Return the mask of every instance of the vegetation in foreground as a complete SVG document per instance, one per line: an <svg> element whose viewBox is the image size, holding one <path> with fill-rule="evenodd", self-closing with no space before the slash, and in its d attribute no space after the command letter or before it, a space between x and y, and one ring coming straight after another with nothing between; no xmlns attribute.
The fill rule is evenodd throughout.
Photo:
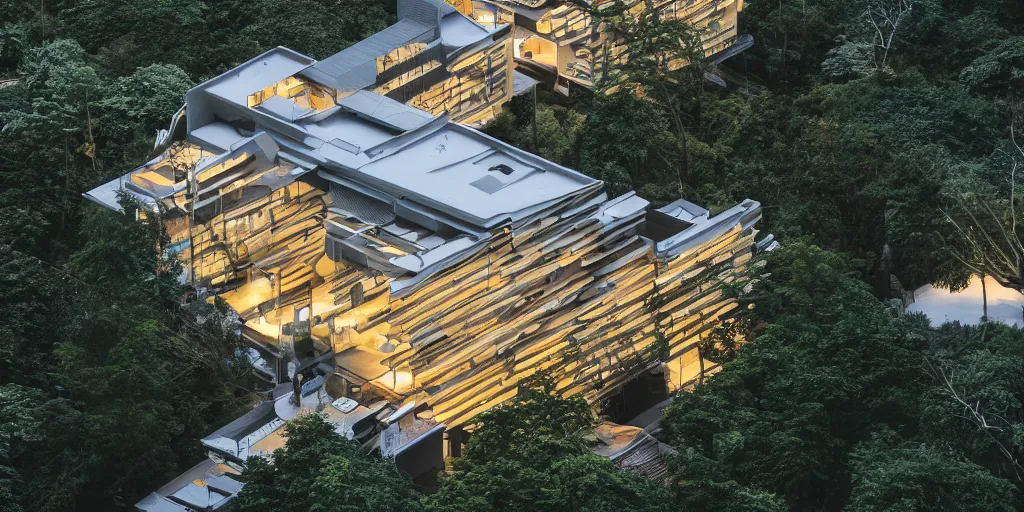
<svg viewBox="0 0 1024 512"><path fill-rule="evenodd" d="M244 475L250 484L240 493L235 510L364 510L456 512L549 510L553 511L796 510L1016 511L1021 505L1019 461L1024 449L1019 433L1024 426L1024 332L997 323L977 328L949 324L935 330L919 315L904 316L875 299L847 257L796 241L772 254L749 300L756 304L741 320L740 330L755 339L696 391L678 395L661 423L674 450L669 481L662 483L643 479L590 452L587 436L593 423L589 408L582 400L553 397L544 385L524 390L514 403L482 414L467 451L435 493L422 497L384 461L358 453L319 416L291 423L286 451L275 455L273 465L259 461Z"/></svg>
<svg viewBox="0 0 1024 512"><path fill-rule="evenodd" d="M261 500L261 489L285 490L301 510L331 510L356 502L368 510L524 510L542 502L552 510L702 510L710 508L753 510L1010 510L1022 508L1022 332L999 325L929 327L919 317L902 317L884 300L927 281L958 287L979 268L974 257L1002 249L973 243L948 220L970 215L963 204L987 204L992 217L973 231L996 230L1018 211L1011 194L1019 153L1013 140L1024 61L1024 6L1014 0L916 0L885 51L878 49L869 15L881 0L751 0L739 22L756 46L724 67L728 91L682 86L654 102L575 91L569 100L541 92L536 113L528 98L519 98L489 130L499 137L605 180L614 192L635 189L659 202L684 197L716 208L750 196L765 204L765 228L787 243L767 261L766 276L747 299L756 306L735 326L751 341L720 373L676 401L662 424L678 454L668 486L640 480L587 453L580 404L528 390L516 406L489 412L456 470L433 496L418 496L387 462L366 458L338 439L319 435L315 418L290 426L297 449L276 465L252 465L251 484L236 506L252 510L288 510L289 504ZM0 511L122 510L202 457L196 440L237 415L250 403L242 379L247 365L220 306L182 303L174 263L160 255L162 236L156 226L87 206L78 194L145 161L155 129L164 128L188 88L272 46L285 45L321 59L388 25L394 5L368 0L172 0L167 2L68 0L54 3L0 0L0 78L19 78L0 94Z"/></svg>

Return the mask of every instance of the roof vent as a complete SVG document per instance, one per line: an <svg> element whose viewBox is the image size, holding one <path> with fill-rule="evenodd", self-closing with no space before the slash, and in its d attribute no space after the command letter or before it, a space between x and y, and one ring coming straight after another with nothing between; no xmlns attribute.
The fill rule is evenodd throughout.
<svg viewBox="0 0 1024 512"><path fill-rule="evenodd" d="M505 164L499 164L488 168L488 171L497 171L507 176L513 173L514 169L509 166Z"/></svg>

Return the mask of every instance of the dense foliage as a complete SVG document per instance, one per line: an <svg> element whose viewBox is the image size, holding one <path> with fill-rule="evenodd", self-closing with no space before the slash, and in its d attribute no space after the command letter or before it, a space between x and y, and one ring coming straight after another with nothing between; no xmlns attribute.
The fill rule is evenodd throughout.
<svg viewBox="0 0 1024 512"><path fill-rule="evenodd" d="M883 64L869 10L900 4L897 0L748 1L738 25L754 37L754 48L720 65L715 72L729 84L727 89L676 87L671 101L661 96L656 85L645 85L650 101L636 100L628 89L609 96L593 96L575 88L570 99L541 93L537 110L538 133L561 130L560 136L532 138L533 102L518 100L490 130L495 135L608 181L614 193L634 189L653 200L666 202L680 196L720 210L750 197L765 205L765 229L784 239L805 236L822 247L848 253L866 262L862 272L880 297L890 296L891 273L906 290L930 282L963 287L970 272L946 250L960 235L943 215L966 189L993 188L1006 204L1013 163L1024 158L1011 142L1011 127L1017 116L1024 52L1024 4L1011 0L942 1L914 0L897 29ZM680 142L675 117L681 117L687 136Z"/></svg>
<svg viewBox="0 0 1024 512"><path fill-rule="evenodd" d="M433 494L421 495L391 462L360 452L357 443L343 439L321 415L306 415L288 423L285 449L275 452L270 461L253 457L243 475L246 485L230 507L240 512L283 511L350 511L401 512L411 511L450 512L498 511L611 512L625 510L641 512L667 512L674 509L668 487L616 467L612 462L591 452L593 418L589 406L581 399L564 399L552 394L552 384L546 383L526 388L513 402L479 415L480 427L474 431L465 456L455 460L453 469Z"/></svg>
<svg viewBox="0 0 1024 512"><path fill-rule="evenodd" d="M128 504L203 454L194 440L245 410L246 398L236 387L248 370L247 363L234 357L240 343L226 305L199 302L180 306L184 287L178 283L179 264L160 251L164 237L159 223L90 208L80 230L81 246L61 268L7 245L0 246L3 258L0 288L3 292L4 367L0 412L5 424L0 456L4 469L0 489L5 495L3 510L109 509ZM126 200L122 206L132 214L136 205Z"/></svg>
<svg viewBox="0 0 1024 512"><path fill-rule="evenodd" d="M971 273L1000 271L986 260L970 237L1015 221L1014 167L1024 156L1014 144L1024 72L1024 3L1013 0L749 0L738 24L754 37L754 47L712 70L729 84L725 90L701 85L699 73L663 74L656 52L636 61L627 74L648 96L639 100L630 86L608 95L574 89L568 99L545 91L516 98L488 131L501 138L606 181L612 194L634 189L658 203L682 196L719 210L749 196L764 203L764 229L785 240L747 300L755 306L730 329L754 342L727 354L726 370L676 400L662 425L676 450L670 486L641 480L588 453L589 410L578 402L527 390L515 406L485 413L464 457L434 495L418 497L388 463L357 453L313 417L289 426L289 448L270 464L252 463L238 507L254 510L362 509L367 510L781 510L1009 510L1021 508L1024 441L1024 333L999 325L930 327L883 301L925 282L962 287ZM190 87L279 44L321 59L386 26L394 17L394 3L371 0L123 0L0 0L0 511L122 510L202 457L196 440L243 410L248 401L232 318L223 305L183 304L176 265L160 251L165 239L155 221L137 222L132 203L120 215L87 206L80 193L120 175L147 159L154 131L165 127ZM878 11L910 6L883 49L874 26ZM633 26L618 18L640 53L653 42L643 35L667 28L648 18ZM957 230L952 222L975 215L979 229Z"/></svg>
<svg viewBox="0 0 1024 512"><path fill-rule="evenodd" d="M407 478L399 472L394 464L376 457L360 453L358 443L346 439L334 431L335 427L323 415L311 414L298 417L285 426L286 443L283 450L275 451L271 460L255 457L250 459L243 477L246 486L229 505L230 510L257 512L315 512L326 511L349 512L419 511L417 496Z"/></svg>
<svg viewBox="0 0 1024 512"><path fill-rule="evenodd" d="M847 257L795 242L773 254L753 292L744 299L753 302L748 314L739 320L749 336L757 338L719 373L692 393L679 395L666 413L664 425L680 454L680 477L708 484L734 482L776 494L794 509L837 510L841 508L919 510L1012 510L1021 478L1013 469L1024 445L1011 434L1024 426L1021 408L1024 391L1019 371L1024 333L996 324L980 330L952 325L934 331L921 316L901 317L897 309L882 306L858 278ZM989 428L967 413L959 399L977 408Z"/></svg>
<svg viewBox="0 0 1024 512"><path fill-rule="evenodd" d="M586 437L592 434L592 415L589 407L581 398L563 399L552 395L553 384L548 383L541 387L526 390L509 406L497 408L479 415L482 427L473 432L466 455L454 461L453 474L444 480L438 491L426 500L427 510L435 512L466 512L484 510L519 512L546 510L558 512L585 511L610 512L620 510L655 512L673 510L667 489L656 483L615 467L612 462L591 452Z"/></svg>
<svg viewBox="0 0 1024 512"><path fill-rule="evenodd" d="M73 1L53 3L5 0L0 5L0 81L16 77L17 83L0 88L0 412L4 425L0 443L0 511L113 510L127 507L204 456L196 440L242 413L251 401L246 385L247 359L236 354L241 344L227 306L198 303L181 306L186 289L176 281L181 269L161 252L164 241L157 221L136 223L133 204L121 216L88 205L79 194L142 163L151 149L154 131L165 127L190 87L273 46L284 44L321 58L386 26L392 15L387 5L375 1L326 3L316 2L113 2ZM284 13L293 29L281 30Z"/></svg>

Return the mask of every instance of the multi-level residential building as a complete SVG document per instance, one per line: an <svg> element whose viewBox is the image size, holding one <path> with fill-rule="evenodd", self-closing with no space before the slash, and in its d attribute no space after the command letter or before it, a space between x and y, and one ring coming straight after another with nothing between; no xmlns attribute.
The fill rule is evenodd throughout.
<svg viewBox="0 0 1024 512"><path fill-rule="evenodd" d="M491 119L512 94L512 51L511 26L507 24L484 26L463 15L441 0L400 0L398 4L398 21L384 30L320 62L302 56L290 55L295 64L281 68L282 79L246 96L246 107L267 110L284 109L294 122L307 119L357 91L370 91L434 114L447 113L452 120L469 124L478 124Z"/></svg>
<svg viewBox="0 0 1024 512"><path fill-rule="evenodd" d="M567 93L569 82L591 88L615 59L628 58L623 40L607 27L593 19L589 11L611 7L616 0L589 0L585 2L570 0L447 0L464 14L489 27L511 22L514 27L514 56L516 64L535 73L557 76L556 89ZM737 18L743 7L743 0L619 0L629 13L654 9L662 20L682 20L695 25L701 38L705 55L718 62L750 46L753 39L738 33Z"/></svg>
<svg viewBox="0 0 1024 512"><path fill-rule="evenodd" d="M716 214L681 199L658 209L632 192L612 199L600 181L500 142L453 120L476 122L491 116L510 93L509 25L485 28L437 0L402 0L399 22L372 38L320 62L282 47L271 50L187 92L186 104L157 142L158 156L141 167L85 194L90 199L117 211L121 193L133 197L164 223L191 282L208 298L221 297L238 313L242 335L260 355L262 372L285 393L202 440L212 458L138 503L138 510L213 510L241 488L234 476L249 456L264 456L283 444L280 426L303 411L323 411L343 435L377 447L415 477L439 468L442 451L457 455L476 414L512 399L523 382L541 372L554 379L557 393L583 396L597 408L628 381L653 370L664 377L665 388L675 392L717 369L701 356L700 342L739 306L725 288L738 282L758 245L754 241L761 206L751 199ZM640 431L607 427L609 444L598 451L625 465L649 466L657 445Z"/></svg>

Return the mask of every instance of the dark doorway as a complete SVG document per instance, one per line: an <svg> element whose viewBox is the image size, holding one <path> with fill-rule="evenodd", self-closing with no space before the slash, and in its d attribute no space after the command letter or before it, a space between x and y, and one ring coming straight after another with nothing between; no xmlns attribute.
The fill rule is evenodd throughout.
<svg viewBox="0 0 1024 512"><path fill-rule="evenodd" d="M601 414L616 423L625 424L638 415L643 412L668 398L668 394L663 373L653 373L644 370L639 376L623 385L618 392L610 396Z"/></svg>

